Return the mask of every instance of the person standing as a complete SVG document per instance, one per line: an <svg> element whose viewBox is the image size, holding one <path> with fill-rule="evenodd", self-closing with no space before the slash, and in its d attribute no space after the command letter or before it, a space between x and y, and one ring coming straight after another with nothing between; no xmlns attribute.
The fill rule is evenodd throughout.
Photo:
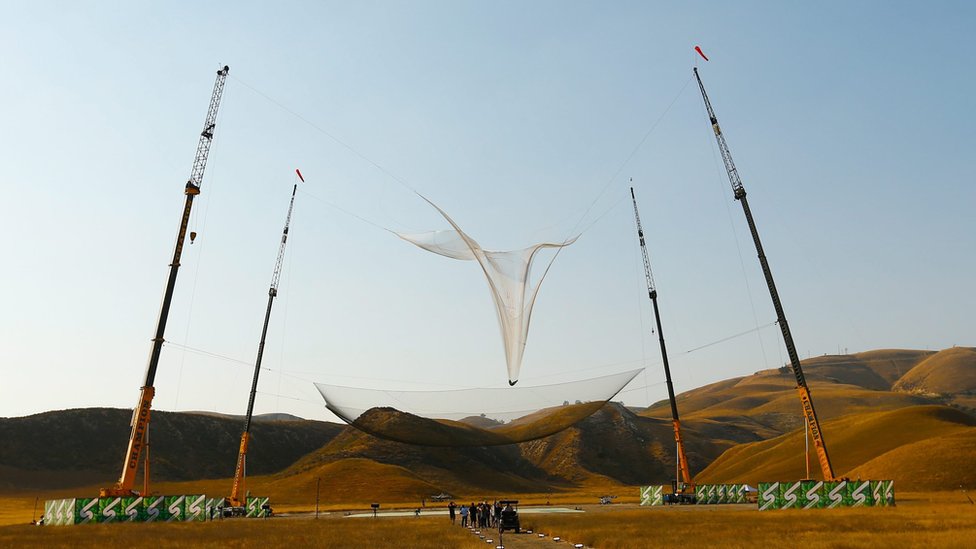
<svg viewBox="0 0 976 549"><path fill-rule="evenodd" d="M449 513L449 517L452 525L456 523L456 505L454 501L451 501L448 506Z"/></svg>
<svg viewBox="0 0 976 549"><path fill-rule="evenodd" d="M469 510L467 506L462 505L460 510L461 520L461 527L467 527Z"/></svg>

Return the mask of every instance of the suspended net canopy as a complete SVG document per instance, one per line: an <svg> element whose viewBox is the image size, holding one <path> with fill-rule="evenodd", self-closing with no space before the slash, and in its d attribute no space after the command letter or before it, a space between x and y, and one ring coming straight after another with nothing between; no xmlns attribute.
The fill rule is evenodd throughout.
<svg viewBox="0 0 976 549"><path fill-rule="evenodd" d="M315 383L328 409L355 428L381 438L411 444L448 447L487 446L520 443L545 437L566 429L597 411L644 369L639 369L585 380L541 386L422 391L381 390Z"/></svg>
<svg viewBox="0 0 976 549"><path fill-rule="evenodd" d="M551 258L536 281L531 278L533 261L540 250L548 248L559 249L572 244L579 237L574 237L561 243L539 243L521 250L509 251L487 251L468 235L442 210L431 201L421 196L447 220L454 230L442 230L419 233L394 233L401 238L427 251L458 260L476 260L480 265L487 279L492 295L503 340L509 384L514 386L518 381L533 308L540 286L555 258Z"/></svg>

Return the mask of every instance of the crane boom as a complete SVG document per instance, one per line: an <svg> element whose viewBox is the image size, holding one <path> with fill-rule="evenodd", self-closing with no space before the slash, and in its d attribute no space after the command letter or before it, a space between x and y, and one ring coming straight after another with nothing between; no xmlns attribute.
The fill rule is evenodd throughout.
<svg viewBox="0 0 976 549"><path fill-rule="evenodd" d="M261 336L256 359L245 419L244 429L242 433L232 489L230 499L230 505L234 507L241 507L245 502L242 498L242 493L246 493L244 487L246 467L246 458L250 437L249 432L253 413L253 409L270 317L274 300L277 295L279 282L290 223L297 187L297 182L293 189L275 266L269 292L269 296Z"/></svg>
<svg viewBox="0 0 976 549"><path fill-rule="evenodd" d="M682 479L686 487L692 485L692 480L682 437L679 418L664 337L662 329L657 299L657 292L653 278L648 254L633 187L630 188L631 192L639 241L643 259L644 269L649 297L652 303L664 367L672 417L673 428L677 451L677 459Z"/></svg>
<svg viewBox="0 0 976 549"><path fill-rule="evenodd" d="M733 191L735 199L741 203L755 246L769 292L777 315L777 322L780 327L795 378L803 412L808 423L810 434L814 442L824 479L831 480L835 478L824 438L820 426L809 389L804 376L790 329L760 239L746 196L746 192L734 163L729 149L696 67L694 71L707 111L711 125L717 141Z"/></svg>
<svg viewBox="0 0 976 549"><path fill-rule="evenodd" d="M149 427L151 406L154 395L154 380L163 344L165 331L194 197L199 194L216 123L218 109L229 67L225 65L217 74L203 130L201 133L191 173L184 190L186 196L176 243L154 337L145 376L138 403L134 410L131 422L131 430L123 464L122 472L114 487L101 489L101 497L134 495L133 488L136 474Z"/></svg>

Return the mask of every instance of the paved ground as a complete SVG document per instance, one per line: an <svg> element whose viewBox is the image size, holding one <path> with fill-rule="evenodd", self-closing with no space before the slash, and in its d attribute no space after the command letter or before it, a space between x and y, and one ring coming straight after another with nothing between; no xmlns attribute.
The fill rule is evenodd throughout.
<svg viewBox="0 0 976 549"><path fill-rule="evenodd" d="M483 529L467 528L472 536L484 541L486 548L494 549L500 547L507 549L537 549L554 546L551 536L540 537L538 533L524 531L518 534L511 531L507 531L501 534L494 528ZM527 507L523 506L519 510L520 515L544 514L549 513L583 513L589 511L600 511L599 507L585 511L581 508L557 507L549 506ZM404 510L392 510L386 511L378 510L375 518L407 517L416 515L416 511ZM447 520L448 514L447 509L421 509L420 516L428 517L433 516L440 516ZM344 518L373 518L373 512L359 512L343 515ZM573 547L566 543L564 547ZM461 517L457 517L458 525Z"/></svg>
<svg viewBox="0 0 976 549"><path fill-rule="evenodd" d="M532 533L524 531L519 534L509 531L499 535L498 531L494 529L490 529L486 531L471 530L472 535L485 541L486 547L491 548L504 547L504 549L535 549L554 546L553 539L549 536L541 536L536 533ZM573 547L570 545L566 544L562 547Z"/></svg>
<svg viewBox="0 0 976 549"><path fill-rule="evenodd" d="M561 507L523 507L519 509L519 514L569 513L581 513L585 511ZM395 511L377 511L376 518L389 517L398 517L413 516L417 514L417 511L408 511L399 510ZM447 517L449 512L445 509L421 509L420 516L442 516ZM373 518L373 512L364 512L345 515L346 518Z"/></svg>
<svg viewBox="0 0 976 549"><path fill-rule="evenodd" d="M524 531L518 534L508 531L500 535L496 528L483 529L467 528L471 536L484 541L486 549L495 549L501 545L506 549L540 549L544 547L557 547L572 548L572 544L564 543L560 545L553 544L552 533L540 538L539 533ZM553 513L594 513L607 512L609 506L585 505L577 508L550 506L523 506L519 508L519 515L527 515ZM359 518L374 518L373 512L325 512L321 513L322 519ZM416 515L416 510L378 510L375 515L377 519L386 518L402 518ZM420 509L421 517L442 517L447 524L448 510L443 508ZM315 513L284 513L276 514L276 519L314 519ZM459 515L456 524L461 524ZM616 507L629 507L621 505Z"/></svg>

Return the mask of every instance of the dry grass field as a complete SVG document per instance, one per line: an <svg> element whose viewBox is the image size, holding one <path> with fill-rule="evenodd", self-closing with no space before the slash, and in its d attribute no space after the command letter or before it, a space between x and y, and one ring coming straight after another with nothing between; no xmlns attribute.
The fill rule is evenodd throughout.
<svg viewBox="0 0 976 549"><path fill-rule="evenodd" d="M485 543L460 528L452 528L446 519L441 517L409 518L359 519L325 518L319 520L279 519L228 520L204 523L105 524L64 527L0 526L0 547L41 547L48 548L123 547L182 548L189 547L260 548L264 549L287 548L322 548L326 549L355 548L406 547L428 549L485 547Z"/></svg>
<svg viewBox="0 0 976 549"><path fill-rule="evenodd" d="M544 541L536 536L505 534L506 547L514 549L553 546L552 536L598 549L634 549L655 546L717 546L750 549L756 545L853 548L884 547L971 547L976 535L976 505L970 504L962 492L943 492L932 494L900 494L896 508L867 508L801 511L797 510L758 512L754 506L702 506L641 508L631 504L603 506L584 504L585 514L522 514L523 527L548 534ZM29 520L33 498L0 497L1 519L8 524L0 527L0 547L102 547L109 545L162 548L189 547L260 547L264 549L283 547L366 548L378 547L447 548L485 547L485 542L458 527L451 527L443 516L412 518L347 519L340 512L323 515L321 519L287 518L218 521L213 523L86 525L70 527L35 527L24 524ZM563 494L555 504L569 504L570 496ZM577 501L590 503L589 494L578 494ZM536 495L521 499L537 501L546 495Z"/></svg>
<svg viewBox="0 0 976 549"><path fill-rule="evenodd" d="M758 546L820 548L837 547L852 548L899 547L972 547L976 534L976 505L970 504L961 492L925 496L914 494L903 497L896 508L863 508L824 510L794 510L759 512L752 506L700 506L641 508L629 506L586 507L587 513L567 515L525 515L522 521L525 526L569 542L602 549L636 549L650 547L718 547L750 549Z"/></svg>

